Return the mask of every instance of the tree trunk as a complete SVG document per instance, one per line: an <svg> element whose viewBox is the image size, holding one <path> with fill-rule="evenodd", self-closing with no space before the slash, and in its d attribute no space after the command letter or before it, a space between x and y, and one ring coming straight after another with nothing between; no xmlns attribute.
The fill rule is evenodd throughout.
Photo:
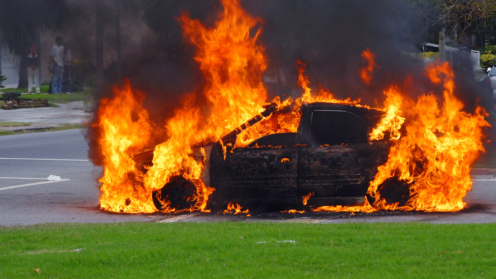
<svg viewBox="0 0 496 279"><path fill-rule="evenodd" d="M103 6L101 0L95 0L96 32L96 67L97 81L97 85L103 85L103 37L104 33L103 26Z"/></svg>
<svg viewBox="0 0 496 279"><path fill-rule="evenodd" d="M21 63L19 71L19 81L17 89L27 88L28 86L27 66L28 61L27 60L27 55L23 55L21 58Z"/></svg>

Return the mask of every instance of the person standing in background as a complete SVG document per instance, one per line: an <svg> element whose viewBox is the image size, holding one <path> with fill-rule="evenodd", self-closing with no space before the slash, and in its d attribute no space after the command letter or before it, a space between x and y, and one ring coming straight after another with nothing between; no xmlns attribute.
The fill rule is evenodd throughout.
<svg viewBox="0 0 496 279"><path fill-rule="evenodd" d="M52 93L56 94L58 93L62 93L63 74L64 58L64 52L63 39L61 36L57 36L55 40L57 44L53 46L51 50L50 58L53 64L52 67L53 76L52 79Z"/></svg>
<svg viewBox="0 0 496 279"><path fill-rule="evenodd" d="M69 44L65 44L64 47L64 69L63 88L63 92L65 92L68 94L72 93L71 92L71 65L72 55Z"/></svg>
<svg viewBox="0 0 496 279"><path fill-rule="evenodd" d="M28 94L31 94L33 85L34 82L34 86L36 89L36 93L40 93L39 74L39 57L37 53L37 49L35 45L32 45L30 54L28 56L28 64L27 62L28 67L27 71L28 75Z"/></svg>

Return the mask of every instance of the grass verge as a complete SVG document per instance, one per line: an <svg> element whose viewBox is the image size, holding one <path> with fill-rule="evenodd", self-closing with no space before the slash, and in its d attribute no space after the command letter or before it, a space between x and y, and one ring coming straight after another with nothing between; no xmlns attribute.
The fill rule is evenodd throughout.
<svg viewBox="0 0 496 279"><path fill-rule="evenodd" d="M64 94L24 94L20 96L20 98L35 99L46 99L51 103L67 103L73 101L83 101L84 99L85 94L81 92L80 93Z"/></svg>
<svg viewBox="0 0 496 279"><path fill-rule="evenodd" d="M0 136L13 135L22 134L33 133L44 132L59 131L73 129L78 129L85 128L85 126L84 125L76 124L60 124L59 126L45 129L25 129L17 131L13 131L1 130L0 128Z"/></svg>
<svg viewBox="0 0 496 279"><path fill-rule="evenodd" d="M0 278L32 277L61 278L298 278L304 277L321 278L491 278L496 274L496 251L491 248L496 239L496 224L437 225L416 223L384 224L353 223L336 225L312 224L236 223L225 222L221 223L184 223L168 224L146 223L96 224L51 224L26 227L0 227ZM294 244L283 240L295 240ZM32 270L39 269L40 273Z"/></svg>
<svg viewBox="0 0 496 279"><path fill-rule="evenodd" d="M0 121L0 127L12 127L27 126L31 125L31 123L23 122L4 122Z"/></svg>

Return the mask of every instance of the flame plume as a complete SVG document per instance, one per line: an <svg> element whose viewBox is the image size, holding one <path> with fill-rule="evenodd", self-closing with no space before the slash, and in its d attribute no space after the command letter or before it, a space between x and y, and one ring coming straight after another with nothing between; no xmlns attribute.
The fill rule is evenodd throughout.
<svg viewBox="0 0 496 279"><path fill-rule="evenodd" d="M208 141L215 141L263 110L267 95L261 78L267 66L267 60L262 46L256 43L261 29L252 37L249 32L262 20L250 16L241 7L238 0L223 0L224 11L218 15L218 20L213 28L206 28L197 20L190 19L186 12L179 19L186 39L196 46L197 52L195 58L206 78L207 84L203 93L208 101L209 116L203 116L203 108L195 106L194 95L187 95L183 100L182 107L175 110L175 116L166 123L168 140L156 146L153 152L153 164L137 187L128 174L135 174L134 163L129 156L144 148L149 140L152 127L142 123L148 123L148 117L145 110L141 108L143 96L133 97L128 87L126 92L116 92L113 99L103 99L98 113L103 122L108 121L120 123L113 126L102 126L105 141L102 147L106 160L101 199L102 209L110 211L131 213L155 211L151 194L154 190L160 189L169 182L172 176L182 176L196 185L196 192L193 199L197 203L187 211L206 211L207 198L215 189L206 187L200 178L204 162L198 162L190 156L193 152L192 147ZM131 121L129 110L136 110L138 106L144 116L136 123ZM169 200L161 200L163 212L177 212L171 206ZM124 143L116 147L106 142L113 143L124 136L129 136ZM125 158L117 162L112 161L115 156L114 152ZM133 99L128 108L122 98ZM140 197L140 203L135 205L135 195ZM127 122L135 125L128 128ZM141 197L146 194L146 199Z"/></svg>
<svg viewBox="0 0 496 279"><path fill-rule="evenodd" d="M478 107L473 115L462 111L463 105L454 95L454 73L448 62L442 63L438 62L431 64L426 68L426 75L430 81L436 84L442 84L444 89L442 108L438 105L439 100L432 94L422 95L413 107L400 110L393 105L391 99L396 97L400 93L396 91L389 91L386 105L388 109L395 112L387 113L384 119L394 119L395 114L405 110L405 117L410 120L405 128L407 133L398 140L393 142L386 164L378 168L378 172L369 187L367 192L374 200L373 204L368 203L367 198L364 206L322 206L313 211L332 211L371 212L379 210L398 210L409 211L413 210L450 212L462 210L465 205L463 199L472 186L470 174L471 167L481 152L485 151L482 142L484 136L481 128L490 126L484 119L487 114L482 107ZM388 180L399 182L407 185L409 198L403 206L399 202L389 203L386 198L381 197L381 189ZM399 122L385 120L380 123L393 123L392 127L396 126Z"/></svg>
<svg viewBox="0 0 496 279"><path fill-rule="evenodd" d="M151 213L157 211L152 201L152 190L136 183L134 178L139 176L134 161L131 157L147 145L151 138L151 130L156 129L149 120L148 112L142 108L142 103L145 96L140 92L133 92L130 85L129 81L126 81L122 89L114 88L113 92L114 98L110 99L104 98L100 101L100 105L94 127L103 131L98 143L104 158L104 176L98 181L102 183L101 190L100 207L104 210L127 213Z"/></svg>

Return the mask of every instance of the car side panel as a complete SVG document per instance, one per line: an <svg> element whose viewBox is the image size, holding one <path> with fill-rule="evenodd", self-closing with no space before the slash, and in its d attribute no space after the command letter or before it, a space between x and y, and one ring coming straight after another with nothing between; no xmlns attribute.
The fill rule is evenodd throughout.
<svg viewBox="0 0 496 279"><path fill-rule="evenodd" d="M388 142L364 142L362 143L352 143L340 145L309 147L305 147L301 149L298 175L299 177L299 183L300 193L304 195L310 192L315 192L314 197L346 197L365 196L369 183L374 177L377 172L377 168L386 162L389 146Z"/></svg>

